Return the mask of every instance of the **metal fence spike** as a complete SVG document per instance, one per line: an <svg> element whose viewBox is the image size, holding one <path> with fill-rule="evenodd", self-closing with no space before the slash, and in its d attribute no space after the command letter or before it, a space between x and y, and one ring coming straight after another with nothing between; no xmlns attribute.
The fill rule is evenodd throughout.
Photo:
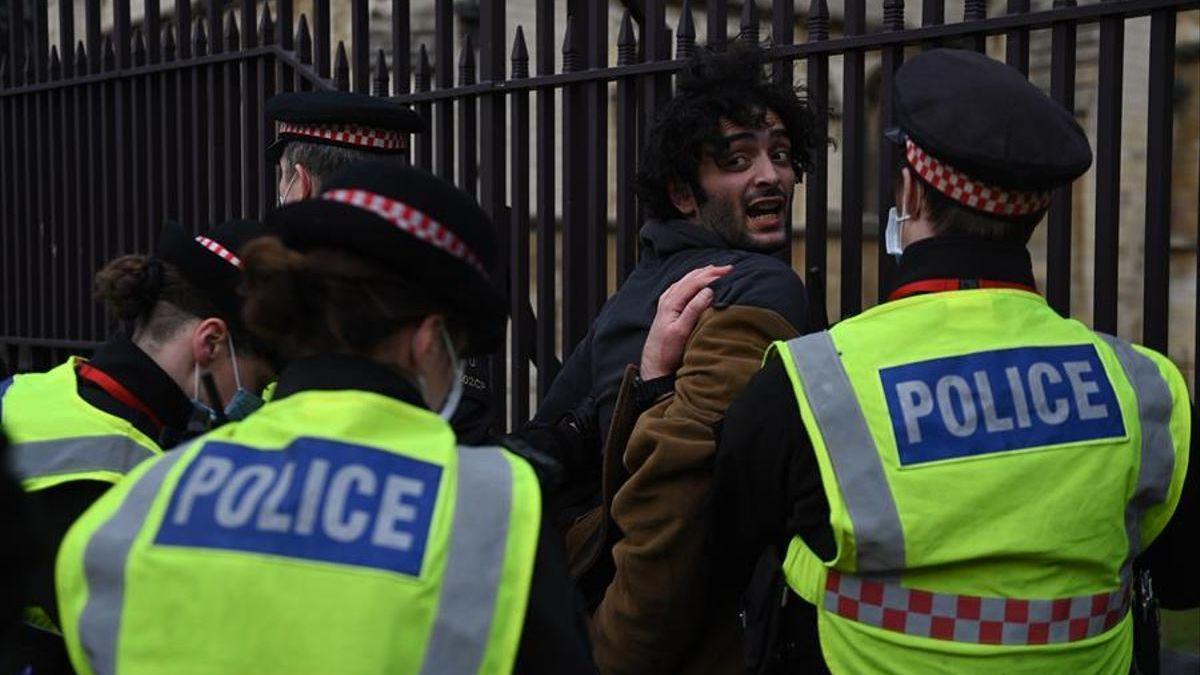
<svg viewBox="0 0 1200 675"><path fill-rule="evenodd" d="M111 35L106 35L103 48L103 66L105 70L111 70L115 68L116 57L115 50ZM26 56L26 64L27 72L31 72L32 62L27 51Z"/></svg>
<svg viewBox="0 0 1200 675"><path fill-rule="evenodd" d="M739 39L750 44L757 44L759 41L759 22L757 14L757 8L754 0L745 0L742 6L741 15L740 32Z"/></svg>
<svg viewBox="0 0 1200 675"><path fill-rule="evenodd" d="M163 24L162 33L162 42L164 57L165 60L174 60L177 47L175 30L173 24L168 22Z"/></svg>
<svg viewBox="0 0 1200 675"><path fill-rule="evenodd" d="M262 16L260 17L258 29L260 43L264 45L275 44L275 26L269 4L264 4L263 9Z"/></svg>
<svg viewBox="0 0 1200 675"><path fill-rule="evenodd" d="M529 55L524 35L523 26L517 25L511 56L513 74L514 78L524 78L528 77L529 73L528 67L529 63Z"/></svg>
<svg viewBox="0 0 1200 675"><path fill-rule="evenodd" d="M350 68L344 41L339 41L337 47L334 65L334 81L337 88L342 91L348 91L350 86Z"/></svg>
<svg viewBox="0 0 1200 675"><path fill-rule="evenodd" d="M233 11L229 11L226 16L224 36L225 36L225 45L228 50L236 50L240 49L241 38L239 28Z"/></svg>
<svg viewBox="0 0 1200 675"><path fill-rule="evenodd" d="M562 48L563 62L563 72L572 72L578 69L579 51L575 43L575 30L574 17L568 14L567 21Z"/></svg>
<svg viewBox="0 0 1200 675"><path fill-rule="evenodd" d="M809 37L809 41L819 41L829 39L830 23L830 19L828 7L826 0L812 0L810 5L808 21Z"/></svg>
<svg viewBox="0 0 1200 675"><path fill-rule="evenodd" d="M140 26L135 26L133 30L132 43L132 53L134 65L140 66L145 65L147 54L147 47L143 31Z"/></svg>
<svg viewBox="0 0 1200 675"><path fill-rule="evenodd" d="M199 56L206 55L208 47L207 24L206 20L202 16L196 20L193 32L193 56Z"/></svg>
<svg viewBox="0 0 1200 675"><path fill-rule="evenodd" d="M312 63L313 42L307 18L305 14L300 14L295 40L298 57L302 63L308 64Z"/></svg>
<svg viewBox="0 0 1200 675"><path fill-rule="evenodd" d="M474 46L471 34L467 32L464 39L458 62L459 70L459 80L460 85L464 85L475 84L476 63Z"/></svg>
<svg viewBox="0 0 1200 675"><path fill-rule="evenodd" d="M904 15L905 9L903 0L885 0L883 7L884 17L884 24L885 30L902 30L904 27Z"/></svg>
<svg viewBox="0 0 1200 675"><path fill-rule="evenodd" d="M632 18L629 10L625 10L622 19L617 39L618 54L617 59L618 65L629 65L635 62L637 58L637 39L634 31Z"/></svg>
<svg viewBox="0 0 1200 675"><path fill-rule="evenodd" d="M419 45L417 65L415 76L415 86L418 91L428 91L431 85L433 69L429 58L427 46L423 43Z"/></svg>
<svg viewBox="0 0 1200 675"><path fill-rule="evenodd" d="M389 76L385 52L382 48L377 50L377 57L375 67L375 75L373 79L373 89L372 93L377 96L386 96L388 92Z"/></svg>
<svg viewBox="0 0 1200 675"><path fill-rule="evenodd" d="M695 52L696 34L690 0L684 0L676 32L676 59L689 59Z"/></svg>

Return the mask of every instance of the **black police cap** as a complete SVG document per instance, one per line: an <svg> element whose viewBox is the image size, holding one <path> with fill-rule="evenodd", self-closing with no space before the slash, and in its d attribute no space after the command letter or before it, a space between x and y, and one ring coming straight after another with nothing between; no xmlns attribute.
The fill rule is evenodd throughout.
<svg viewBox="0 0 1200 675"><path fill-rule="evenodd" d="M276 95L266 103L267 119L277 125L277 139L267 147L267 154L272 162L276 162L289 141L298 141L352 148L383 154L404 152L408 146L407 134L424 132L426 128L423 118L411 109L383 98L348 92L324 91L320 92L295 92Z"/></svg>
<svg viewBox="0 0 1200 675"><path fill-rule="evenodd" d="M1092 163L1092 153L1087 138L1072 114L1028 81L1017 69L970 50L935 49L923 53L906 62L895 75L895 118L900 131L930 155L977 180L1011 190L1046 191L1067 184L1085 172Z"/></svg>
<svg viewBox="0 0 1200 675"><path fill-rule="evenodd" d="M159 236L155 257L177 269L186 281L209 299L228 323L240 324L241 299L238 290L242 280L242 262L236 253L245 242L262 233L258 222L247 220L232 220L214 226L202 235L192 235L176 222L167 222Z"/></svg>
<svg viewBox="0 0 1200 675"><path fill-rule="evenodd" d="M508 308L507 299L490 280L496 258L495 234L489 218L473 199L451 184L417 168L389 162L369 161L350 163L332 175L317 198L286 205L269 214L264 224L268 233L279 237L287 247L300 251L321 248L338 249L378 262L446 307L449 314L468 331L468 354L486 354L502 345Z"/></svg>

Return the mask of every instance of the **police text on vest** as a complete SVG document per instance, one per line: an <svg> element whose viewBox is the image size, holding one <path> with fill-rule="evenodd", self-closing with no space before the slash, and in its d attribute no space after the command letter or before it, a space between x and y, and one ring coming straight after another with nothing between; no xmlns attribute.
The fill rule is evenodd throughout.
<svg viewBox="0 0 1200 675"><path fill-rule="evenodd" d="M155 543L230 549L329 562L374 567L419 576L441 477L440 466L378 449L313 438L300 438L281 451L264 451L224 442L208 442L187 467L175 489Z"/></svg>
<svg viewBox="0 0 1200 675"><path fill-rule="evenodd" d="M902 466L998 452L1125 436L1125 427L1115 393L1093 344L997 350L901 365L879 371Z"/></svg>

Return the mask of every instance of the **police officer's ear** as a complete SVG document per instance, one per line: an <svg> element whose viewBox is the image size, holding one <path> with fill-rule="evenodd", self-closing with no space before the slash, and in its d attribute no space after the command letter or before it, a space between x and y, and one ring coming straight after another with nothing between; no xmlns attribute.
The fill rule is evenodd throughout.
<svg viewBox="0 0 1200 675"><path fill-rule="evenodd" d="M900 184L900 193L897 197L897 205L902 208L902 212L914 220L920 220L925 216L924 193L924 185L914 175L911 169L906 166L901 169Z"/></svg>
<svg viewBox="0 0 1200 675"><path fill-rule="evenodd" d="M209 368L227 348L229 332L226 322L222 319L214 317L209 317L199 321L192 330L191 343L192 356L194 361L203 368Z"/></svg>
<svg viewBox="0 0 1200 675"><path fill-rule="evenodd" d="M411 356L418 369L427 368L444 368L449 356L446 352L445 340L442 336L445 327L445 317L439 314L429 314L415 324L411 340Z"/></svg>
<svg viewBox="0 0 1200 675"><path fill-rule="evenodd" d="M671 181L668 185L668 195L674 207L686 217L691 218L698 215L698 201L694 192L689 185L684 182L676 181Z"/></svg>
<svg viewBox="0 0 1200 675"><path fill-rule="evenodd" d="M296 181L295 194L301 199L309 199L316 196L319 186L317 181L307 168L299 163L295 163L292 167Z"/></svg>

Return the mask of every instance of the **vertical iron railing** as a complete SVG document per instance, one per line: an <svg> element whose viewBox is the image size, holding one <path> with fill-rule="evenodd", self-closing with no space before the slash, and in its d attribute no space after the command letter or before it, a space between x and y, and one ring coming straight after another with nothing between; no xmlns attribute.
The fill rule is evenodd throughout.
<svg viewBox="0 0 1200 675"><path fill-rule="evenodd" d="M231 11L219 0L146 0L142 17L131 16L129 0L113 0L111 22L101 15L101 0L62 0L53 17L42 2L30 17L23 2L3 3L11 32L0 41L0 344L0 356L10 369L42 367L103 340L110 320L91 298L91 278L104 261L122 253L149 249L164 218L199 231L226 217L260 218L276 203L276 176L263 151L273 132L262 116L267 100L277 92L340 89L386 96L413 106L430 127L412 141L411 160L475 194L497 225L501 256L495 279L505 287L514 315L508 348L494 357L488 372L496 399L495 417L513 428L527 419L608 295L636 266L641 212L630 185L646 131L671 93L671 76L696 50L729 43L730 10L726 0L682 0L672 37L665 0L532 0L534 26L510 26L504 3L480 2L479 27L459 25L453 0L425 0L433 9L432 42L414 44L410 0L392 0L387 40L371 46L370 2L345 0L350 12L333 13L330 0L313 0L311 15L295 15L293 0L245 0ZM875 218L883 231L897 157L893 146L867 134L868 118L888 127L894 76L909 49L952 44L985 51L989 36L1004 36L1003 60L1029 75L1032 34L1049 32L1049 94L1070 110L1076 105L1079 26L1099 24L1096 99L1095 227L1092 250L1078 251L1072 236L1078 194L1068 186L1055 192L1047 221L1045 292L1054 309L1069 315L1077 256L1094 256L1091 311L1096 329L1119 331L1120 243L1137 235L1122 226L1122 136L1126 27L1130 18L1150 16L1147 88L1144 283L1141 336L1150 347L1166 349L1172 319L1171 171L1174 159L1175 32L1180 13L1200 10L1197 0L1054 0L1052 8L1033 11L1030 0L1010 0L989 19L984 0L964 0L962 21L948 23L944 0L920 0L920 27L905 27L903 0L882 1L882 17L867 0L846 0L841 16L831 16L825 0L770 2L769 39L757 4L735 5L740 40L764 43L772 78L805 87L819 138L805 182L804 222L794 224L805 245L803 276L819 297L836 285L840 317L852 316L891 285L894 264L874 234L864 235L864 218ZM864 289L864 256L875 249L878 288ZM840 254L840 276L830 279L829 247ZM611 9L626 9L612 36L608 26ZM840 176L829 176L833 156L840 156ZM83 2L83 24L76 27L74 8ZM57 21L57 44L50 44L51 21ZM840 92L830 79L840 65ZM870 189L878 211L866 211ZM707 30L696 34L700 12Z"/></svg>

